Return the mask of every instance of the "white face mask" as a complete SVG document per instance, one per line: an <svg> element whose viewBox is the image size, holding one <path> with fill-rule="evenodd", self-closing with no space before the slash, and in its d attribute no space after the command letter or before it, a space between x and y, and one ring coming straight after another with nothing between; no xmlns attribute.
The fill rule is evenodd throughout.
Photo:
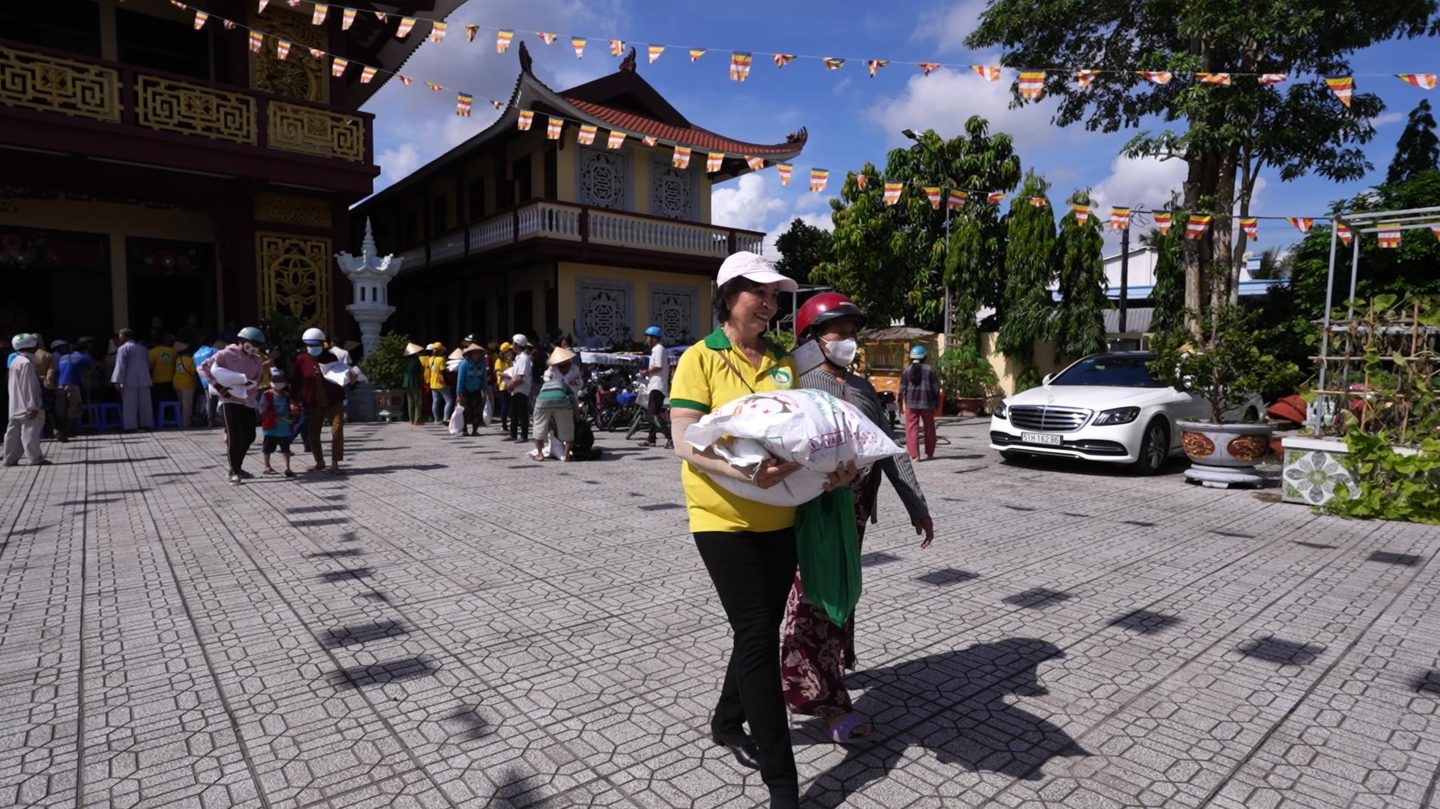
<svg viewBox="0 0 1440 809"><path fill-rule="evenodd" d="M821 341L827 359L838 367L847 368L854 362L858 349L858 344L854 338L834 341Z"/></svg>

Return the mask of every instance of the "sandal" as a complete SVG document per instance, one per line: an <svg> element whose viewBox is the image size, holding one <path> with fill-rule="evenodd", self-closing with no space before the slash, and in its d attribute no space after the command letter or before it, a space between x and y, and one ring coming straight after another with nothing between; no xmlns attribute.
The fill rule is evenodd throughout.
<svg viewBox="0 0 1440 809"><path fill-rule="evenodd" d="M829 727L829 733L831 740L838 744L847 745L868 741L872 732L870 728L865 725L865 720L857 714L852 713L847 715L836 725ZM857 734L855 731L863 727L866 732Z"/></svg>
<svg viewBox="0 0 1440 809"><path fill-rule="evenodd" d="M308 473L324 472L326 468L324 464L319 464L308 467L305 471Z"/></svg>

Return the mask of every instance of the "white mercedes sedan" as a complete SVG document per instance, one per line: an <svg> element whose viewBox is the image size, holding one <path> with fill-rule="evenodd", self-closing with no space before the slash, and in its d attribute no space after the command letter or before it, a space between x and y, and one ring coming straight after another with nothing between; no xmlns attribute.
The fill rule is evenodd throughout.
<svg viewBox="0 0 1440 809"><path fill-rule="evenodd" d="M1115 352L1090 355L1045 379L1043 385L1006 398L991 417L990 446L1009 461L1029 456L1054 456L1126 465L1145 475L1159 472L1170 456L1182 452L1180 431L1175 427L1178 420L1207 420L1210 415L1209 404L1197 396L1179 391L1156 380L1146 366L1157 357L1153 352ZM1257 395L1232 415L1247 421L1258 420L1264 406Z"/></svg>

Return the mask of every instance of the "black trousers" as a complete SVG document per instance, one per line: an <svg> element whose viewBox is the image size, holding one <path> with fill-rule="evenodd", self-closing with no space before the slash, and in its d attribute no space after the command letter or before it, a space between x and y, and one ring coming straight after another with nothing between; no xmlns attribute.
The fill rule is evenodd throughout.
<svg viewBox="0 0 1440 809"><path fill-rule="evenodd" d="M651 444L655 443L657 431L660 423L660 416L664 408L665 395L662 391L652 390L648 392L647 411L649 418L649 431L648 440Z"/></svg>
<svg viewBox="0 0 1440 809"><path fill-rule="evenodd" d="M231 474L241 474L244 460L256 437L256 410L247 406L228 402L219 405L227 438L227 450Z"/></svg>
<svg viewBox="0 0 1440 809"><path fill-rule="evenodd" d="M530 406L530 396L512 392L509 416L509 434L512 440L518 438L523 441L528 441L530 436L531 417Z"/></svg>
<svg viewBox="0 0 1440 809"><path fill-rule="evenodd" d="M696 544L725 611L735 639L711 728L715 735L729 739L743 734L742 724L748 721L751 737L760 753L762 779L774 796L787 794L793 798L798 791L798 778L791 741L789 721L782 691L780 664L780 629L797 564L795 535L792 528L773 532L702 532L694 534Z"/></svg>

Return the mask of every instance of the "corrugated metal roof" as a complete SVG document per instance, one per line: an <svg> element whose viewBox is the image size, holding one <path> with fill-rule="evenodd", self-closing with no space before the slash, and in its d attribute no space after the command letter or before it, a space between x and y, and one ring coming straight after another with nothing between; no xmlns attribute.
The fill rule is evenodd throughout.
<svg viewBox="0 0 1440 809"><path fill-rule="evenodd" d="M1126 334L1149 332L1153 318L1154 308L1127 308L1126 325ZM1118 309L1108 309L1103 312L1106 334L1119 334L1119 314Z"/></svg>
<svg viewBox="0 0 1440 809"><path fill-rule="evenodd" d="M804 143L790 143L770 145L753 144L731 139L692 125L687 127L673 125L645 116L596 103L566 96L563 100L590 116L628 134L647 135L704 150L760 157L773 156L794 157L803 148Z"/></svg>

